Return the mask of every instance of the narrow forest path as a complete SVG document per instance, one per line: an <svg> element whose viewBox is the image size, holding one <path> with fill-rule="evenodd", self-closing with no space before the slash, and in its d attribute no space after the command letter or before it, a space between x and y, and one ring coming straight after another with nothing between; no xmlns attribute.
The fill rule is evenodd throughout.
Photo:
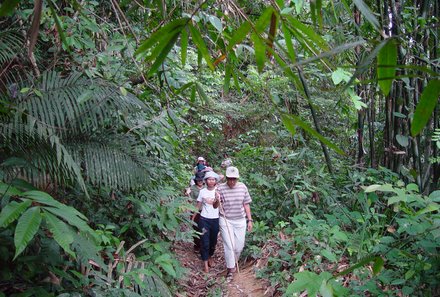
<svg viewBox="0 0 440 297"><path fill-rule="evenodd" d="M240 297L263 297L272 296L272 292L268 292L269 284L265 281L261 279L257 279L255 275L255 267L254 263L248 263L240 266L240 273L236 273L233 279L229 281L226 280L226 272L223 253L223 244L220 236L214 256L215 263L208 274L204 273L202 269L203 265L199 254L194 251L192 243L184 242L176 242L173 247L174 251L182 266L187 269L187 273L183 279L178 283L184 291L180 292L178 296L196 297L209 296Z"/></svg>

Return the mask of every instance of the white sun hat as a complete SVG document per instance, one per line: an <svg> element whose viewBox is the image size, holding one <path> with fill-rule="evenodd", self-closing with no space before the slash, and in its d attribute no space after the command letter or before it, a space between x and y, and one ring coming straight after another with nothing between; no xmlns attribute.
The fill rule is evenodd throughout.
<svg viewBox="0 0 440 297"><path fill-rule="evenodd" d="M205 173L204 180L206 180L208 178L215 178L217 182L219 179L219 175L212 171L209 171Z"/></svg>
<svg viewBox="0 0 440 297"><path fill-rule="evenodd" d="M200 157L202 156L198 157L197 161L205 161L204 157Z"/></svg>
<svg viewBox="0 0 440 297"><path fill-rule="evenodd" d="M230 166L231 167L227 167L226 172L226 177L229 178L239 178L239 171L236 167Z"/></svg>

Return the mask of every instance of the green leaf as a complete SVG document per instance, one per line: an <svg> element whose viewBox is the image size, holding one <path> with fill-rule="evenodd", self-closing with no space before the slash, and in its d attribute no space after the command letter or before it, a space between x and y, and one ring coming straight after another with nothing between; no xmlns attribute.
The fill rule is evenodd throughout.
<svg viewBox="0 0 440 297"><path fill-rule="evenodd" d="M416 215L420 215L425 213L432 212L436 211L440 209L440 205L434 202L429 204L427 205L429 206L427 206L423 209L417 212Z"/></svg>
<svg viewBox="0 0 440 297"><path fill-rule="evenodd" d="M436 105L437 105L438 99L440 95L440 80L431 80L428 84L424 89L422 93L421 98L416 108L413 119L411 128L411 132L412 136L418 135L427 124Z"/></svg>
<svg viewBox="0 0 440 297"><path fill-rule="evenodd" d="M189 25L189 27L191 34L193 40L198 49L205 60L207 64L210 68L212 71L215 68L212 62L212 60L207 47L198 29L191 25Z"/></svg>
<svg viewBox="0 0 440 297"><path fill-rule="evenodd" d="M213 15L210 15L208 18L209 22L216 28L219 33L221 33L223 31L223 27L220 19L217 17Z"/></svg>
<svg viewBox="0 0 440 297"><path fill-rule="evenodd" d="M2 210L0 214L0 227L6 227L11 223L15 221L19 216L22 213L30 206L32 202L30 200L26 200L23 202L19 203L15 201L13 201L6 205Z"/></svg>
<svg viewBox="0 0 440 297"><path fill-rule="evenodd" d="M345 155L344 151L343 151L338 147L312 128L306 123L301 120L298 116L288 114L284 114L285 118L286 119L282 122L284 123L286 121L290 121L291 123L292 124L300 127L304 130L311 135L315 137L327 146L332 149L339 154L344 155Z"/></svg>
<svg viewBox="0 0 440 297"><path fill-rule="evenodd" d="M284 22L282 24L282 28L285 41L288 54L289 57L291 62L294 63L296 62L296 56L292 41L292 38L290 32Z"/></svg>
<svg viewBox="0 0 440 297"><path fill-rule="evenodd" d="M51 13L55 22L56 28L61 40L64 45L66 49L66 50L70 52L70 48L69 44L66 39L61 21L59 18L58 14L56 12L54 3L50 0L48 2Z"/></svg>
<svg viewBox="0 0 440 297"><path fill-rule="evenodd" d="M80 218L79 218L74 214L70 212L67 212L58 208L50 207L44 207L44 209L61 218L71 225L76 227L81 231L87 232L94 236L96 236L94 230L89 227L85 221Z"/></svg>
<svg viewBox="0 0 440 297"><path fill-rule="evenodd" d="M334 253L333 254L330 250L326 249L322 249L324 250L321 250L321 254L330 261L333 262L337 262L337 259Z"/></svg>
<svg viewBox="0 0 440 297"><path fill-rule="evenodd" d="M363 0L353 0L354 3L367 20L372 24L374 28L378 31L380 30L380 26L378 21L370 9L365 3Z"/></svg>
<svg viewBox="0 0 440 297"><path fill-rule="evenodd" d="M281 114L281 119L284 125L287 129L292 135L293 137L296 133L296 129L293 121L287 116L283 114Z"/></svg>
<svg viewBox="0 0 440 297"><path fill-rule="evenodd" d="M160 53L151 67L148 73L148 77L155 73L165 60L171 50L178 39L179 33L176 33L171 39L163 41L166 43L166 44L160 52Z"/></svg>
<svg viewBox="0 0 440 297"><path fill-rule="evenodd" d="M322 278L318 275L312 272L308 271L305 271L294 274L296 280L287 287L286 294L287 296L291 296L295 293L299 293L307 289L308 296L316 296L316 295L320 288L322 283Z"/></svg>
<svg viewBox="0 0 440 297"><path fill-rule="evenodd" d="M381 270L382 270L384 265L384 261L383 258L379 257L376 257L372 268L373 271L373 275L375 275L379 274Z"/></svg>
<svg viewBox="0 0 440 297"><path fill-rule="evenodd" d="M162 39L170 34L173 35L175 34L174 30L179 27L183 26L188 22L189 18L185 17L183 18L177 19L171 22L164 26L160 29L152 34L147 40L142 43L136 51L135 54L137 56L146 52L156 43Z"/></svg>
<svg viewBox="0 0 440 297"><path fill-rule="evenodd" d="M229 93L230 86L230 82L232 74L232 66L228 63L225 68L225 74L223 87L223 91L225 95L228 95Z"/></svg>
<svg viewBox="0 0 440 297"><path fill-rule="evenodd" d="M227 49L227 51L230 51L234 46L242 41L246 36L251 29L251 24L247 21L243 23L242 23L238 29L236 30L235 31L230 40Z"/></svg>
<svg viewBox="0 0 440 297"><path fill-rule="evenodd" d="M373 256L369 256L360 260L359 262L352 266L340 272L333 277L334 278L346 275L351 272L358 268L363 266L375 260L378 257Z"/></svg>
<svg viewBox="0 0 440 297"><path fill-rule="evenodd" d="M252 40L254 44L256 63L257 63L258 71L261 73L263 70L266 57L265 49L266 49L264 42L260 39L258 35L252 32L251 36L251 40Z"/></svg>
<svg viewBox="0 0 440 297"><path fill-rule="evenodd" d="M195 84L197 92L199 95L199 96L205 104L208 104L209 103L209 99L205 92L204 91L202 85L197 82Z"/></svg>
<svg viewBox="0 0 440 297"><path fill-rule="evenodd" d="M181 34L180 41L181 39L181 61L183 66L185 66L186 62L187 55L188 41L188 32L186 28L186 27L182 29Z"/></svg>
<svg viewBox="0 0 440 297"><path fill-rule="evenodd" d="M74 208L61 203L48 194L48 193L40 191L30 191L23 193L22 196L33 200L38 202L38 203L58 208L61 210L71 214L79 217L87 221L87 217L80 212Z"/></svg>
<svg viewBox="0 0 440 297"><path fill-rule="evenodd" d="M12 12L20 1L21 0L4 0L0 7L0 17L2 17L6 16Z"/></svg>
<svg viewBox="0 0 440 297"><path fill-rule="evenodd" d="M394 40L390 39L385 45L385 46L381 48L377 57L377 68L378 82L381 89L385 96L389 94L395 74L396 70L397 60L397 46Z"/></svg>
<svg viewBox="0 0 440 297"><path fill-rule="evenodd" d="M349 72L343 69L338 67L332 74L331 77L334 84L337 85L342 82L347 82L349 81L352 74Z"/></svg>
<svg viewBox="0 0 440 297"><path fill-rule="evenodd" d="M409 140L408 136L406 136L398 134L397 136L396 134L396 139L400 146L401 145L403 147L407 147L409 144Z"/></svg>
<svg viewBox="0 0 440 297"><path fill-rule="evenodd" d="M38 230L41 222L42 217L40 211L40 207L32 207L27 210L19 219L15 230L14 239L14 243L16 248L16 252L14 256L14 260L20 255L27 246L30 241L31 241Z"/></svg>
<svg viewBox="0 0 440 297"><path fill-rule="evenodd" d="M261 15L257 21L255 23L255 28L256 32L253 32L259 34L263 32L270 22L270 20L274 11L273 7L270 6L265 9L265 10Z"/></svg>
<svg viewBox="0 0 440 297"><path fill-rule="evenodd" d="M70 249L70 245L73 241L73 237L72 233L67 224L51 214L45 211L44 216L46 221L49 229L53 236L55 240L61 247L64 251L70 255L75 258L75 253Z"/></svg>

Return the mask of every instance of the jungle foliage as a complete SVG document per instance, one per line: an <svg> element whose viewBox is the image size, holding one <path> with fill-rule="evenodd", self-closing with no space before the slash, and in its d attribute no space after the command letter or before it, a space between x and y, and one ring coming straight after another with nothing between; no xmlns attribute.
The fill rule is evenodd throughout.
<svg viewBox="0 0 440 297"><path fill-rule="evenodd" d="M439 1L346 1L115 1L27 1L3 0L0 9L0 295L23 296L171 296L179 290L175 282L186 273L170 251L174 242L191 240L189 213L193 208L181 194L190 177L194 157L204 155L217 171L224 153L230 155L251 192L253 215L256 221L243 257L269 259L258 275L271 281L276 296L290 296L307 291L309 296L390 296L439 295L440 198L439 185L440 125L437 108L440 91L438 43Z"/></svg>

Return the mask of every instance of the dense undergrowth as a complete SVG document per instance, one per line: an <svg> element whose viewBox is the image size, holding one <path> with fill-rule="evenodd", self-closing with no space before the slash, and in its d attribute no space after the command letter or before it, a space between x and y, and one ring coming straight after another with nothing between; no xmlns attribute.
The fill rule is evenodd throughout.
<svg viewBox="0 0 440 297"><path fill-rule="evenodd" d="M434 34L439 15L433 15L434 4L403 7L400 26L410 33L383 40L374 23L378 22L363 1L276 1L268 7L266 1L243 1L245 12L215 0L212 6L185 1L80 1L48 1L3 1L0 12L0 296L172 296L181 291L176 281L186 274L171 251L172 243L193 240L189 216L194 207L182 194L189 181L196 156L203 155L218 172L224 153L231 157L251 191L254 229L248 236L243 258L262 259L266 264L257 275L270 281L276 296L300 295L305 291L311 296L439 296L440 232L438 177L438 109L434 113L438 88ZM352 20L352 12L360 7L367 20L359 24ZM406 55L399 63L390 53L398 49ZM429 113L415 115L419 101ZM385 24L389 14L376 7ZM422 64L405 68L414 58ZM418 124L417 133L411 132L413 123Z"/></svg>

